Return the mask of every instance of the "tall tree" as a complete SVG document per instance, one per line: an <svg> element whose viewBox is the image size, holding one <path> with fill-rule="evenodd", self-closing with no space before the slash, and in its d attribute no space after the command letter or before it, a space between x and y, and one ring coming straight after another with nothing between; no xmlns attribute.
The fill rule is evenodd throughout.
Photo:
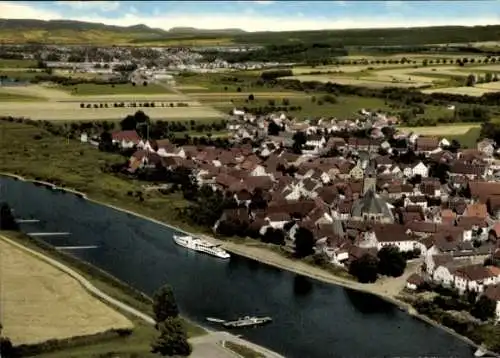
<svg viewBox="0 0 500 358"><path fill-rule="evenodd" d="M101 133L99 144L99 150L104 151L111 151L113 150L113 146L112 135L107 131L105 131Z"/></svg>
<svg viewBox="0 0 500 358"><path fill-rule="evenodd" d="M5 358L13 357L14 355L14 350L13 345L9 338L5 337L2 336L2 331L3 327L0 321L0 352L2 355L2 357L7 357Z"/></svg>
<svg viewBox="0 0 500 358"><path fill-rule="evenodd" d="M314 254L314 248L315 242L313 233L309 230L307 228L299 227L296 232L295 237L295 254L299 257L305 257Z"/></svg>
<svg viewBox="0 0 500 358"><path fill-rule="evenodd" d="M265 209L267 206L267 201L265 200L263 190L260 188L256 188L252 194L251 197L250 209Z"/></svg>
<svg viewBox="0 0 500 358"><path fill-rule="evenodd" d="M270 121L269 125L268 126L268 134L274 136L280 135L279 134L279 133L281 129L282 128L273 121Z"/></svg>
<svg viewBox="0 0 500 358"><path fill-rule="evenodd" d="M394 277L398 277L402 275L406 267L406 261L398 248L394 246L386 246L381 249L378 253L379 265L379 273L388 276Z"/></svg>
<svg viewBox="0 0 500 358"><path fill-rule="evenodd" d="M305 133L300 131L298 132L296 132L293 136L293 140L294 142L292 148L295 153L300 154L302 153L302 148L305 144L307 141L307 137Z"/></svg>
<svg viewBox="0 0 500 358"><path fill-rule="evenodd" d="M377 278L378 268L378 259L370 254L365 254L357 259L353 261L350 265L349 270L350 274L351 274L357 278L359 282L364 283L368 283L375 282Z"/></svg>
<svg viewBox="0 0 500 358"><path fill-rule="evenodd" d="M0 230L8 230L15 231L19 230L19 226L14 217L12 213L12 211L10 207L7 203L2 203L0 206Z"/></svg>
<svg viewBox="0 0 500 358"><path fill-rule="evenodd" d="M164 285L157 291L155 293L153 297L153 309L155 321L159 324L169 318L174 318L178 317L179 313L178 307L174 296L172 288L168 285Z"/></svg>
<svg viewBox="0 0 500 358"><path fill-rule="evenodd" d="M190 355L193 350L187 340L187 335L180 319L171 317L158 324L159 337L152 344L152 353L157 353L163 356L184 356L186 357Z"/></svg>
<svg viewBox="0 0 500 358"><path fill-rule="evenodd" d="M484 321L494 317L495 315L496 303L492 300L486 296L482 295L475 303L471 310L471 314L475 317Z"/></svg>

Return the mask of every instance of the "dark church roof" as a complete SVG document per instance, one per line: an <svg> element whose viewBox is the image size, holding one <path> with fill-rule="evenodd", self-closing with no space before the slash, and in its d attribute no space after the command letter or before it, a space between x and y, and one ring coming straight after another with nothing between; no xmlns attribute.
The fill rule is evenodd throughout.
<svg viewBox="0 0 500 358"><path fill-rule="evenodd" d="M373 189L369 189L363 197L357 200L353 205L351 215L354 217L363 217L363 214L369 214L382 215L387 218L394 220L392 212L387 202L378 196Z"/></svg>

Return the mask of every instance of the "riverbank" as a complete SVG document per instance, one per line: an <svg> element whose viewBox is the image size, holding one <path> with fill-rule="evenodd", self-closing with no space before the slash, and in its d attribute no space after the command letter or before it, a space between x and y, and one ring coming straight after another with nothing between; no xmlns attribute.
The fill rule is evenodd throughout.
<svg viewBox="0 0 500 358"><path fill-rule="evenodd" d="M443 329L473 346L478 347L478 345L441 325L424 317L417 315L410 305L400 300L396 297L400 289L404 287L405 277L402 277L399 281L396 279L384 279L374 284L366 285L362 284L340 277L336 276L329 272L310 265L304 262L290 259L283 256L260 245L248 245L225 241L206 236L206 238L213 242L222 244L227 250L233 253L277 267L325 282L340 285L344 287L376 295L398 306L419 318L435 326ZM96 200L92 198L86 198L91 202L109 207L122 212L139 217L184 233L192 235L200 235L196 233L190 233L180 228L155 219L145 215L137 213L137 211L126 209L115 205L111 205L101 200ZM17 179L26 180L20 176L15 176ZM84 197L84 192L78 196ZM411 275L411 271L404 274ZM64 190L62 187L58 190Z"/></svg>

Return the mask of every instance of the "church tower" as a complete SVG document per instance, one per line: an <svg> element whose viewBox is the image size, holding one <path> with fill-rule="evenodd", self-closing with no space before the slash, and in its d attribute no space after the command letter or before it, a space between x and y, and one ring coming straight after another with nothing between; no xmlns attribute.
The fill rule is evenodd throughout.
<svg viewBox="0 0 500 358"><path fill-rule="evenodd" d="M373 161L370 161L364 171L363 188L362 194L364 195L370 190L374 190L372 191L376 192L376 173L377 175L376 169L373 163Z"/></svg>

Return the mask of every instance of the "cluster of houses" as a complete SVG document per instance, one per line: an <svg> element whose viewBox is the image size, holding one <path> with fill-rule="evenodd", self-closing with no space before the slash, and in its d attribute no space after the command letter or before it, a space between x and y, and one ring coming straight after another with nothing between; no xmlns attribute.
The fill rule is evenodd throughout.
<svg viewBox="0 0 500 358"><path fill-rule="evenodd" d="M326 255L332 264L345 267L365 254L376 255L381 248L392 245L421 259L422 271L408 278L407 287L414 290L426 280L457 289L462 293L473 291L486 295L497 302L497 312L500 320L500 268L484 264L486 259L500 261L500 183L496 180L500 173L500 160L495 158L495 144L490 140L482 140L475 149L449 150L450 142L442 138L392 132L398 143L404 142L405 146L391 148L389 137L377 135L393 120L379 115L368 114L372 134L369 138L335 137L335 128L344 125L350 128L366 127L366 121L320 121L314 125L296 124L283 117L269 117L263 121L265 130L272 119L285 129L275 136L266 136L258 141L239 143L228 149L205 146L175 146L167 140L142 140L135 131L116 132L112 134L113 141L124 148L137 148L130 159L128 170L132 173L142 168L163 166L168 169L183 167L191 168L197 184L210 186L234 197L241 208L225 210L214 229L226 221L238 222L263 235L269 228L285 230L286 244L293 248L296 231L301 227L312 231L316 242L315 251ZM292 153L289 133L299 130L306 134L306 143L301 154ZM432 167L446 163L448 178L444 183L432 175ZM399 155L411 150L416 154L414 162L402 164L394 154L396 150ZM268 203L266 209L256 209L249 205L257 193ZM340 154L332 157L327 154L334 147ZM322 127L325 134L318 135L317 127ZM247 118L236 123L245 126Z"/></svg>
<svg viewBox="0 0 500 358"><path fill-rule="evenodd" d="M382 129L386 127L390 127L398 123L399 119L394 116L389 116L383 113L372 112L362 109L354 119L321 118L302 121L293 118L289 118L283 113L275 115L259 116L247 113L243 110L234 108L232 112L232 121L227 125L233 139L237 141L248 139L255 141L263 140L268 138L268 127L271 122L282 129L280 136L281 144L288 146L293 143L293 135L300 130L308 135L308 140L303 150L314 155L320 154L324 149L327 141L326 136L333 137L332 141L336 140L335 133L343 131L351 132L356 131L368 131L369 135L370 141L360 138L351 137L351 141L358 140L360 149L365 149L376 151L380 148L390 148L386 142Z"/></svg>

